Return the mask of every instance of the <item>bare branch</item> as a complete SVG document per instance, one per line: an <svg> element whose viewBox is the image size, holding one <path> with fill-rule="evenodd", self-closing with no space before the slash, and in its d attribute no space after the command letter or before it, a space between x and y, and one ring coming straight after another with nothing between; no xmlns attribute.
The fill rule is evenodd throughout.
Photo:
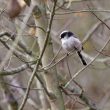
<svg viewBox="0 0 110 110"><path fill-rule="evenodd" d="M16 68L12 68L14 69L0 71L0 76L15 75L13 74L15 74L19 73L20 75L20 71L21 72L25 70L29 67L29 64L23 64L23 65ZM33 64L34 64L34 63L33 62Z"/></svg>
<svg viewBox="0 0 110 110"><path fill-rule="evenodd" d="M103 12L110 13L110 10L95 10L91 9L93 10L78 10L74 11L76 10L72 11L72 10L68 12L61 12L57 13L59 12L55 13L55 15L62 15L75 13L80 13L85 12L83 13L92 12Z"/></svg>
<svg viewBox="0 0 110 110"><path fill-rule="evenodd" d="M77 96L82 100L89 106L89 110L99 110L96 106L96 105L87 95L85 91L82 91L82 93L78 95ZM75 89L71 89L69 86L67 89L74 94L74 91L77 91ZM69 94L68 93L68 95L69 95Z"/></svg>
<svg viewBox="0 0 110 110"><path fill-rule="evenodd" d="M39 57L37 64L36 64L30 79L28 83L28 84L25 96L24 95L23 101L21 105L18 110L22 110L23 109L28 97L29 92L30 88L31 85L37 70L38 70L38 68L42 58L45 51L46 47L49 37L51 28L54 15L55 11L54 13L56 5L57 1L58 0L55 0L53 9L51 14L51 18L49 22L49 25L48 25L46 37L43 48ZM50 93L49 93L46 91L45 91L50 98L53 98L51 97L50 97Z"/></svg>
<svg viewBox="0 0 110 110"><path fill-rule="evenodd" d="M16 35L14 34L12 34L8 32L1 32L0 35L1 38L5 36L9 37L10 39L14 41L16 37ZM32 52L31 53L23 43L19 41L18 44L29 56Z"/></svg>
<svg viewBox="0 0 110 110"><path fill-rule="evenodd" d="M89 11L99 20L110 30L110 27L102 20L93 12L89 6L88 6L90 10Z"/></svg>

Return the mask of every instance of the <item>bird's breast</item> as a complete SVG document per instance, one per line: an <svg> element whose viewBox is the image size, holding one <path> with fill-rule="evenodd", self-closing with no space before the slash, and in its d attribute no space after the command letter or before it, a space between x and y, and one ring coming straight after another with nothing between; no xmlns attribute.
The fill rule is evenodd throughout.
<svg viewBox="0 0 110 110"><path fill-rule="evenodd" d="M67 39L62 39L62 46L65 50L70 51L74 50L72 49L77 49L79 51L83 50L82 49L82 45L80 41L79 40L79 39L71 37Z"/></svg>

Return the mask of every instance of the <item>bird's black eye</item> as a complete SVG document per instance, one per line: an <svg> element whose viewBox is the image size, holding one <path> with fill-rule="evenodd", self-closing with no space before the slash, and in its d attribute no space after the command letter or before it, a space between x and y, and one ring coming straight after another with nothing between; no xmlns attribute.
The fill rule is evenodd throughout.
<svg viewBox="0 0 110 110"><path fill-rule="evenodd" d="M68 37L75 35L71 32L69 32L67 33Z"/></svg>
<svg viewBox="0 0 110 110"><path fill-rule="evenodd" d="M60 37L61 39L65 37L67 33L65 32L61 34Z"/></svg>

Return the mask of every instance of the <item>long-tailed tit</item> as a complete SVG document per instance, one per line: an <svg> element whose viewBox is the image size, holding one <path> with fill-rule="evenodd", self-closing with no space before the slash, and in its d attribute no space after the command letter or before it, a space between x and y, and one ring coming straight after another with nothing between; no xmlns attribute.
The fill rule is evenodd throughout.
<svg viewBox="0 0 110 110"><path fill-rule="evenodd" d="M60 35L61 40L63 49L64 49L69 52L71 52L74 48L76 50L83 64L83 65L87 65L86 61L84 59L81 53L81 51L83 48L81 41L71 32L69 31L63 31Z"/></svg>

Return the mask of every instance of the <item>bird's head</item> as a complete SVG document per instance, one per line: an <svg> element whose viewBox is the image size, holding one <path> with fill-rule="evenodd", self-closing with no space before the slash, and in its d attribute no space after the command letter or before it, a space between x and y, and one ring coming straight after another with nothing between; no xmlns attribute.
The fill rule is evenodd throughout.
<svg viewBox="0 0 110 110"><path fill-rule="evenodd" d="M74 36L74 34L70 31L66 30L62 32L61 31L60 38L60 39L67 38L72 37L70 36Z"/></svg>

